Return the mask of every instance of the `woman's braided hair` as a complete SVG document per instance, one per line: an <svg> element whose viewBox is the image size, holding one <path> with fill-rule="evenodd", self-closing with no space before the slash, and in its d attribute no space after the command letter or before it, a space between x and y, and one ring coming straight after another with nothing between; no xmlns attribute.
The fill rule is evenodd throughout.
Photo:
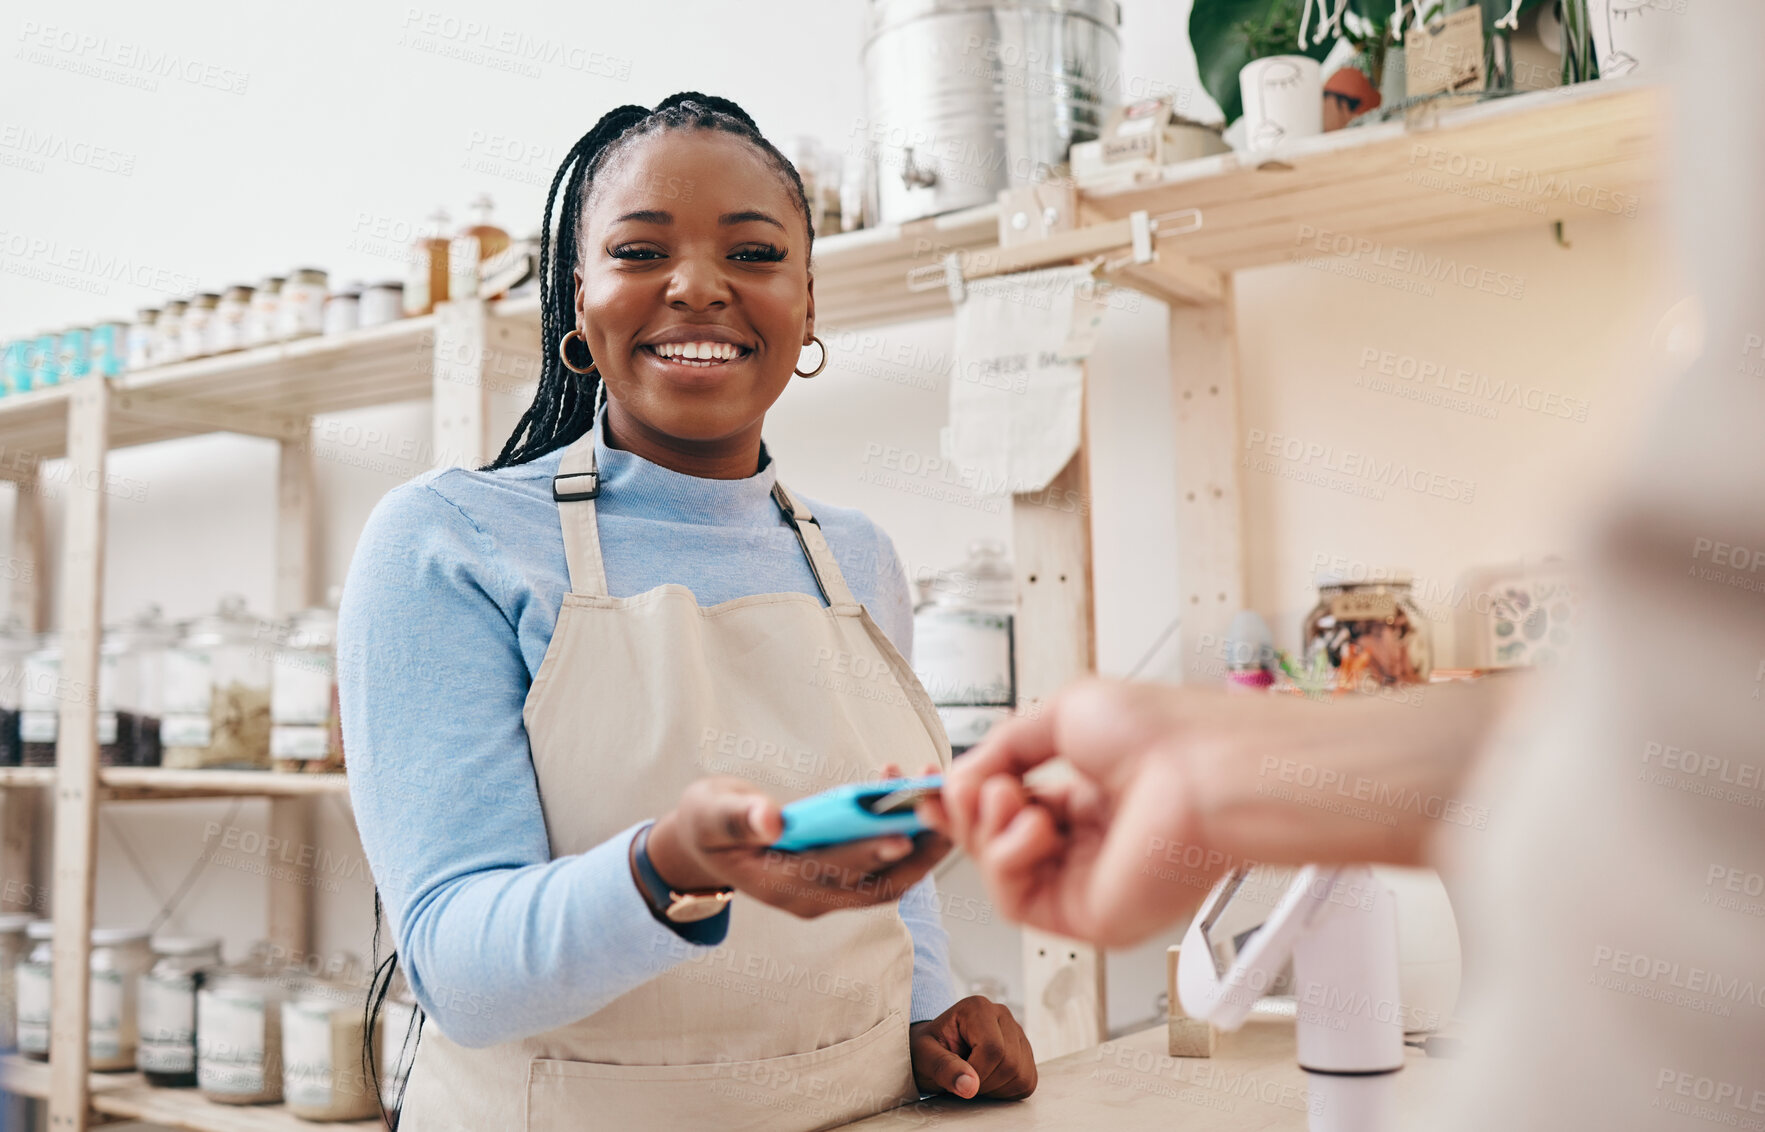
<svg viewBox="0 0 1765 1132"><path fill-rule="evenodd" d="M687 129L723 130L749 141L768 159L795 192L812 248L815 235L806 193L796 168L758 129L752 118L733 101L687 90L667 97L652 110L628 103L609 112L571 148L554 175L546 201L539 267L541 294L541 377L535 397L489 470L528 462L575 441L591 429L600 375L577 374L562 364L557 344L575 326L574 279L586 207L595 189L595 178L639 138L666 130ZM571 361L585 369L593 360L584 348ZM563 189L561 209L555 209L561 185Z"/></svg>

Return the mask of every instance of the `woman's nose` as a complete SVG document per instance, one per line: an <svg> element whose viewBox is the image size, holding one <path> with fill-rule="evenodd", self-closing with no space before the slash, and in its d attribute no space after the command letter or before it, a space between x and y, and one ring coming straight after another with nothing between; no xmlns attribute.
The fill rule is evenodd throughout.
<svg viewBox="0 0 1765 1132"><path fill-rule="evenodd" d="M693 257L683 257L676 260L668 283L667 298L671 304L685 306L691 309L703 309L727 302L730 296L729 284L719 263L709 262Z"/></svg>

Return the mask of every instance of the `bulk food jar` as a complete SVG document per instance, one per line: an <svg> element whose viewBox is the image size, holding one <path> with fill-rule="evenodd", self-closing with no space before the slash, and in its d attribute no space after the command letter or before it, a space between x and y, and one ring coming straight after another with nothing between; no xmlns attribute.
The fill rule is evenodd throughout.
<svg viewBox="0 0 1765 1132"><path fill-rule="evenodd" d="M174 645L165 652L164 713L161 723L162 764L178 768L263 768L269 765L270 701L270 654L266 622L247 614L243 597L233 595L223 598L216 613L188 622Z"/></svg>
<svg viewBox="0 0 1765 1132"><path fill-rule="evenodd" d="M271 714L271 754L276 771L315 772L342 770L343 760L335 669L338 588L333 587L328 608L313 608L298 613L277 630L272 685Z"/></svg>
<svg viewBox="0 0 1765 1132"><path fill-rule="evenodd" d="M53 922L38 919L27 924L26 933L29 952L15 967L17 1049L25 1057L45 1062L49 1058L53 951Z"/></svg>
<svg viewBox="0 0 1765 1132"><path fill-rule="evenodd" d="M24 631L16 617L10 617L0 624L0 766L18 766L21 761L19 724L26 678L26 659L36 647L38 636Z"/></svg>
<svg viewBox="0 0 1765 1132"><path fill-rule="evenodd" d="M176 640L176 630L164 620L158 605L151 605L132 621L106 629L100 652L100 703L98 723L101 765L109 766L160 766L160 734L166 652Z"/></svg>
<svg viewBox="0 0 1765 1132"><path fill-rule="evenodd" d="M1389 578L1355 580L1328 573L1317 578L1321 596L1304 623L1301 637L1305 660L1312 673L1325 675L1336 690L1364 690L1386 685L1427 683L1432 669L1431 630L1413 600L1409 574L1395 571Z"/></svg>
<svg viewBox="0 0 1765 1132"><path fill-rule="evenodd" d="M60 703L60 644L55 634L46 633L37 637L36 646L24 659L24 685L21 693L20 732L21 763L25 766L50 767L55 765Z"/></svg>
<svg viewBox="0 0 1765 1132"><path fill-rule="evenodd" d="M1013 641L1015 594L1012 570L1003 545L990 539L971 543L967 560L954 570L940 570L934 578L921 583L922 599L914 611L914 670L937 709L955 754L975 745L993 725L1008 716L1015 704Z"/></svg>
<svg viewBox="0 0 1765 1132"><path fill-rule="evenodd" d="M282 1099L282 1030L281 1005L288 993L274 966L255 960L211 972L197 992L197 1084L203 1095L213 1102L236 1104L274 1103Z"/></svg>
<svg viewBox="0 0 1765 1132"><path fill-rule="evenodd" d="M16 966L28 955L28 942L25 934L32 917L22 914L0 915L0 1049L9 1050L16 1048L17 993L16 988Z"/></svg>
<svg viewBox="0 0 1765 1132"><path fill-rule="evenodd" d="M367 990L340 982L311 979L299 985L289 999L282 1004L282 1024L285 1104L295 1116L314 1121L342 1121L369 1118L379 1115L378 1099L370 1079L363 1072L366 1045L364 1018Z"/></svg>
<svg viewBox="0 0 1765 1132"><path fill-rule="evenodd" d="M197 1083L197 994L209 974L222 966L220 939L213 937L157 937L152 946L156 959L151 969L140 978L138 996L139 1065L149 1083L164 1087L194 1087Z"/></svg>
<svg viewBox="0 0 1765 1132"><path fill-rule="evenodd" d="M97 1071L120 1071L134 1069L137 1045L137 999L139 978L152 966L152 954L148 944L149 932L141 929L94 928L91 933L88 1052L90 1069Z"/></svg>

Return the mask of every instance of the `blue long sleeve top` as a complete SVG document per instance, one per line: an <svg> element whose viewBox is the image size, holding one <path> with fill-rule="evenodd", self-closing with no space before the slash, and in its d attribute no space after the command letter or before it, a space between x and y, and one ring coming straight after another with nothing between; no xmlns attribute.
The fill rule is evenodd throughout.
<svg viewBox="0 0 1765 1132"><path fill-rule="evenodd" d="M350 791L360 837L415 999L445 1036L466 1047L485 1047L580 1020L664 971L710 949L678 937L650 914L628 870L628 845L641 821L585 853L552 859L521 711L554 630L569 576L552 484L562 451L494 473L452 468L428 473L387 493L369 518L350 567L339 617L338 672ZM610 594L632 596L669 582L686 585L704 606L768 591L820 594L801 548L770 495L777 471L763 449L759 474L740 480L712 480L677 473L596 440L602 490L596 512ZM859 512L808 500L852 590L902 654L910 656L912 621L906 577L889 537ZM929 875L900 899L900 913L913 938L912 1019L935 1018L955 1001L935 887Z"/></svg>

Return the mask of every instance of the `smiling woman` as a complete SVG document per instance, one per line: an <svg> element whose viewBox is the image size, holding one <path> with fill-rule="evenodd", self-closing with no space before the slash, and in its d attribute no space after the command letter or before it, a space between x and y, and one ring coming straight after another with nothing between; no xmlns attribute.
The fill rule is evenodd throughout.
<svg viewBox="0 0 1765 1132"><path fill-rule="evenodd" d="M933 1091L1013 1099L1035 1088L1035 1061L1011 1014L979 997L955 1001L930 870L949 848L939 835L887 836L794 854L769 848L783 834L779 804L838 785L950 763L948 738L908 663L912 621L906 578L889 539L860 513L797 497L782 484L761 436L766 413L787 387L804 346L815 341L809 210L798 174L733 102L686 92L656 107L619 107L573 146L551 184L541 262L545 366L534 401L488 468L436 471L392 491L376 509L357 548L339 618L339 677L357 823L395 941L415 998L427 1018L400 1117L401 1132L514 1128L561 1132L593 1113L596 1127L804 1130L840 1124ZM884 673L900 695L866 697L825 678L830 663ZM792 757L727 760L728 749L772 750Z"/></svg>

